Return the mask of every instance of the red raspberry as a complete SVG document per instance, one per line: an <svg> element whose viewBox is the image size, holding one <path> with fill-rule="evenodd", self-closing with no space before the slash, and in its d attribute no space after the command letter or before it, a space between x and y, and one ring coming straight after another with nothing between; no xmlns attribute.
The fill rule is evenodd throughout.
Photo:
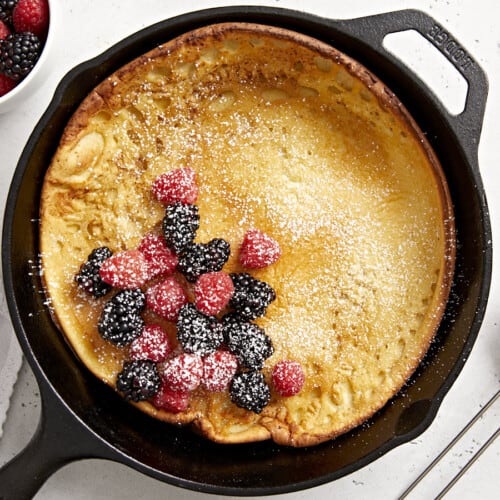
<svg viewBox="0 0 500 500"><path fill-rule="evenodd" d="M219 350L206 356L203 360L203 375L201 383L208 390L212 392L220 392L226 390L234 376L238 367L238 362L236 356L228 351Z"/></svg>
<svg viewBox="0 0 500 500"><path fill-rule="evenodd" d="M157 177L152 186L152 193L160 202L166 205L172 204L176 202L180 202L186 204L195 204L198 196L198 189L195 177L195 171L188 167L172 170Z"/></svg>
<svg viewBox="0 0 500 500"><path fill-rule="evenodd" d="M143 254L137 250L126 250L117 253L105 260L101 265L99 271L102 280L111 286L126 289L137 288L143 286L149 278L149 266Z"/></svg>
<svg viewBox="0 0 500 500"><path fill-rule="evenodd" d="M192 391L198 387L201 381L203 374L203 363L201 357L197 355L189 353L183 353L172 359L165 365L163 372L163 377L170 390L186 392Z"/></svg>
<svg viewBox="0 0 500 500"><path fill-rule="evenodd" d="M178 259L174 252L167 247L164 239L160 234L149 233L144 237L139 245L138 250L142 252L149 264L150 272L150 279L158 276L171 274L175 271L178 261Z"/></svg>
<svg viewBox="0 0 500 500"><path fill-rule="evenodd" d="M209 315L214 315L220 312L229 302L234 292L234 285L232 280L229 275L223 272L219 271L202 274L198 279L195 286L195 304L198 310L204 314Z"/></svg>
<svg viewBox="0 0 500 500"><path fill-rule="evenodd" d="M305 379L305 375L301 364L295 361L287 360L281 360L273 367L272 376L272 381L277 392L282 396L289 397L298 394L301 390L304 384Z"/></svg>
<svg viewBox="0 0 500 500"><path fill-rule="evenodd" d="M188 298L184 290L175 278L169 277L163 281L152 286L146 291L146 302L148 307L159 316L169 321L176 321L181 307L188 302Z"/></svg>
<svg viewBox="0 0 500 500"><path fill-rule="evenodd" d="M168 387L168 386L164 381L159 390L152 399L151 402L156 408L161 409L174 413L178 413L186 410L189 406L190 396L190 392L175 391Z"/></svg>
<svg viewBox="0 0 500 500"><path fill-rule="evenodd" d="M263 232L257 229L248 230L243 239L239 254L239 260L242 266L255 269L262 268L274 263L279 259L281 252L278 242Z"/></svg>
<svg viewBox="0 0 500 500"><path fill-rule="evenodd" d="M11 32L7 25L2 21L0 19L0 40L5 39Z"/></svg>
<svg viewBox="0 0 500 500"><path fill-rule="evenodd" d="M6 94L16 86L16 82L10 78L5 75L1 74L0 75L0 97Z"/></svg>
<svg viewBox="0 0 500 500"><path fill-rule="evenodd" d="M46 37L49 25L49 9L47 0L19 0L12 13L13 24L16 32L25 32L27 31L33 33L42 40Z"/></svg>
<svg viewBox="0 0 500 500"><path fill-rule="evenodd" d="M144 327L141 335L132 341L129 352L131 360L150 360L158 363L166 360L172 349L167 333L162 328L160 325L152 324Z"/></svg>

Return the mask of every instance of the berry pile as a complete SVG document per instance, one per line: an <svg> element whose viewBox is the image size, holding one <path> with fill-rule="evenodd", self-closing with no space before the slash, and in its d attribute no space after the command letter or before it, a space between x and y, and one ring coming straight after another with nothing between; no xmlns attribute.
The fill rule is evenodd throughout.
<svg viewBox="0 0 500 500"><path fill-rule="evenodd" d="M283 360L274 365L269 385L262 370L265 362L274 352L273 340L253 320L265 315L268 306L276 299L276 293L270 285L245 272L228 274L222 270L230 255L230 243L218 237L206 243L195 242L200 219L196 203L198 195L195 172L189 168L180 168L161 175L153 182L152 195L166 207L160 231L146 234L137 247L112 253L106 246L94 249L75 277L78 287L97 299L117 289L115 294L104 304L97 328L103 338L117 346L128 349L128 358L117 378L116 386L127 400L137 401L149 400L154 406L176 413L189 408L191 393L200 387L211 392L229 391L231 401L238 406L259 414L271 399L271 383L278 395L287 397L297 394L305 383L302 366L295 361ZM281 253L278 243L262 231L251 229L245 235L239 251L239 264L249 269L261 268L276 262ZM174 343L160 324L146 324L141 313L147 309L163 320L176 323L176 338Z"/></svg>
<svg viewBox="0 0 500 500"><path fill-rule="evenodd" d="M42 51L48 31L49 21L49 9L47 0L0 0L0 97L11 90L30 73L38 60Z"/></svg>

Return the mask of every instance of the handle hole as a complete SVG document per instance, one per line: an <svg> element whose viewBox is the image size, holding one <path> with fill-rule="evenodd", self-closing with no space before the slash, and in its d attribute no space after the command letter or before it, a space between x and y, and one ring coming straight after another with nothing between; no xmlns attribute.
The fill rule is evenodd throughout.
<svg viewBox="0 0 500 500"><path fill-rule="evenodd" d="M428 85L448 111L453 115L458 115L464 110L468 91L468 83L459 72L448 60L445 56L416 30L407 30L386 35L383 41L384 48L394 55L413 71L418 77Z"/></svg>

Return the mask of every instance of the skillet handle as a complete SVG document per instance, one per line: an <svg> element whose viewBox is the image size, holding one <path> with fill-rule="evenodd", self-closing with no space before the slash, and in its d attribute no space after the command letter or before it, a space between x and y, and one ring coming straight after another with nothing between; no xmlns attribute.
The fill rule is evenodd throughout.
<svg viewBox="0 0 500 500"><path fill-rule="evenodd" d="M33 437L26 447L16 456L0 469L0 500L29 500L33 498L48 478L57 470L69 462L84 458L109 458L110 450L106 447L70 414L49 388L44 388L45 384L40 384L41 402L41 416L40 421Z"/></svg>
<svg viewBox="0 0 500 500"><path fill-rule="evenodd" d="M373 50L398 66L400 70L407 74L409 73L407 66L385 49L383 45L384 38L389 34L409 30L415 30L445 56L467 82L468 88L464 110L459 115L452 115L442 105L440 101L436 100L436 104L440 107L441 111L447 115L449 123L462 143L467 145L467 151L476 152L482 127L488 91L488 82L485 73L474 59L446 29L422 11L409 9L370 16L362 18L336 22L336 26L340 26L343 31L365 42L368 50Z"/></svg>

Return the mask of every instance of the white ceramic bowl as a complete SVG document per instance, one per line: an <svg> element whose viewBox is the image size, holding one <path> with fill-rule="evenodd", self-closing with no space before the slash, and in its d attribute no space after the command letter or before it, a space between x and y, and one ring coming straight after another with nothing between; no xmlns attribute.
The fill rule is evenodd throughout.
<svg viewBox="0 0 500 500"><path fill-rule="evenodd" d="M45 77L48 73L47 69L47 60L51 51L51 47L54 36L54 29L57 24L57 16L58 0L47 0L49 7L49 26L47 36L41 55L33 68L30 72L19 84L6 94L0 97L0 114L13 110L23 100L42 84Z"/></svg>

